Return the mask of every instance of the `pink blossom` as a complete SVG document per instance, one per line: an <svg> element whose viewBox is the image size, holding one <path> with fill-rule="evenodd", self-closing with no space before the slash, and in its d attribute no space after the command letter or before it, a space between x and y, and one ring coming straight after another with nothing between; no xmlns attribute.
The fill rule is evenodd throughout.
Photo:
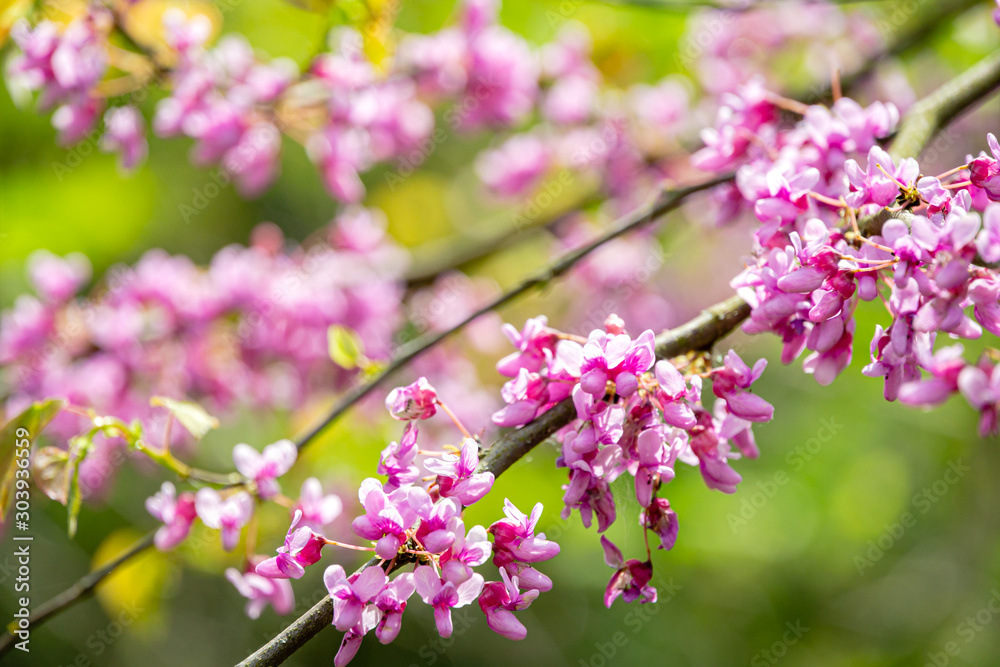
<svg viewBox="0 0 1000 667"><path fill-rule="evenodd" d="M483 152L476 160L476 171L483 183L493 192L502 197L509 197L521 194L538 183L540 178L548 168L549 160L548 150L540 137L528 134L516 134L497 148Z"/></svg>
<svg viewBox="0 0 1000 667"><path fill-rule="evenodd" d="M640 524L645 528L653 531L660 537L661 543L658 548L666 550L672 549L676 541L678 530L678 521L676 512L672 509L668 500L664 498L653 498L651 503L644 509L640 517Z"/></svg>
<svg viewBox="0 0 1000 667"><path fill-rule="evenodd" d="M993 158L984 154L972 160L969 165L970 171L970 179L973 185L985 191L991 201L1000 201L1000 144L994 134L990 133L986 136Z"/></svg>
<svg viewBox="0 0 1000 667"><path fill-rule="evenodd" d="M328 567L324 573L324 583L333 601L333 625L340 631L348 631L359 623L365 606L384 590L388 582L388 578L383 570L376 566L367 567L357 574L347 577L342 565L336 564Z"/></svg>
<svg viewBox="0 0 1000 667"><path fill-rule="evenodd" d="M376 472L387 476L388 480L385 486L389 491L416 482L420 477L420 470L414 463L418 450L417 441L418 429L415 421L407 424L402 437L398 443L394 442L382 450Z"/></svg>
<svg viewBox="0 0 1000 667"><path fill-rule="evenodd" d="M716 425L711 415L707 411L698 410L698 424L690 430L690 448L697 457L703 479L709 488L716 489L729 494L735 493L737 484L742 480L741 476L729 466L728 461L731 457L728 443L720 438Z"/></svg>
<svg viewBox="0 0 1000 667"><path fill-rule="evenodd" d="M457 585L449 581L443 581L435 572L431 566L423 565L416 568L414 572L414 579L417 592L426 604L433 607L436 626L441 637L447 638L451 636L453 629L451 617L451 609L462 607L470 603L478 597L483 589L484 580L481 574L474 574L467 580Z"/></svg>
<svg viewBox="0 0 1000 667"><path fill-rule="evenodd" d="M236 588L239 593L248 600L245 610L248 617L252 619L257 619L265 607L269 604L273 607L276 613L284 615L290 613L294 607L294 595L290 582L280 579L268 579L257 574L252 570L241 573L236 568L228 568L225 572L225 576Z"/></svg>
<svg viewBox="0 0 1000 667"><path fill-rule="evenodd" d="M92 271L89 259L81 253L72 253L64 257L59 257L45 250L35 250L27 259L28 275L35 289L46 301L57 303L65 302L72 298L89 279Z"/></svg>
<svg viewBox="0 0 1000 667"><path fill-rule="evenodd" d="M612 380L615 384L616 391L620 396L627 397L636 391L638 384L637 377L651 368L655 360L654 337L652 330L645 331L634 342L625 334L611 335L596 329L590 336L583 350L580 385L584 391L598 397L603 396L606 392L607 383Z"/></svg>
<svg viewBox="0 0 1000 667"><path fill-rule="evenodd" d="M456 538L452 545L441 557L440 562L442 578L457 585L469 579L473 574L472 568L485 563L490 557L492 553L492 545L488 539L486 529L478 525L470 529L466 535L464 524L461 519L456 517L450 520L449 525L451 531Z"/></svg>
<svg viewBox="0 0 1000 667"><path fill-rule="evenodd" d="M655 488L662 483L671 481L674 476L673 464L680 450L680 444L676 441L670 441L662 429L654 427L644 430L639 434L637 442L638 465L634 473L636 494L640 505L647 508L652 501Z"/></svg>
<svg viewBox="0 0 1000 667"><path fill-rule="evenodd" d="M391 559L405 542L407 537L406 532L416 521L418 517L427 517L431 512L431 499L425 490L419 487L403 487L386 494L379 480L369 478L363 481L359 489L359 500L367 513L353 520L352 526L355 532L362 538L376 541L376 553L380 558Z"/></svg>
<svg viewBox="0 0 1000 667"><path fill-rule="evenodd" d="M526 368L522 367L517 372L516 376L504 384L501 391L501 395L506 405L491 416L493 423L502 427L510 427L523 425L531 421L551 402L548 390L549 383L541 374L529 372Z"/></svg>
<svg viewBox="0 0 1000 667"><path fill-rule="evenodd" d="M584 526L589 528L596 514L598 525L597 532L603 532L616 520L616 509L609 482L594 474L589 470L577 467L570 470L569 484L563 486L564 492L563 501L565 506L561 514L562 518L568 519L573 508L578 509Z"/></svg>
<svg viewBox="0 0 1000 667"><path fill-rule="evenodd" d="M692 428L696 423L694 412L688 403L689 391L682 375L670 362L663 360L657 362L655 366L655 377L659 386L654 395L666 423L679 428Z"/></svg>
<svg viewBox="0 0 1000 667"><path fill-rule="evenodd" d="M601 536L601 543L604 550L604 557L607 564L617 570L608 583L604 597L605 607L610 608L614 601L621 595L626 602L632 602L638 599L643 603L656 602L657 598L656 588L649 585L652 574L652 561L641 562L636 559L625 561L621 552L606 536Z"/></svg>
<svg viewBox="0 0 1000 667"><path fill-rule="evenodd" d="M523 593L519 589L519 581L517 576L510 577L505 569L500 569L502 582L486 582L479 598L479 604L485 615L490 628L502 636L517 641L522 640L527 636L527 631L523 624L515 617L513 612L525 609L539 596L539 590L529 590Z"/></svg>
<svg viewBox="0 0 1000 667"><path fill-rule="evenodd" d="M382 613L376 629L376 635L380 643L389 644L397 637L401 627L401 617L406 608L408 599L415 590L414 574L409 573L402 573L387 585L373 600L375 607Z"/></svg>
<svg viewBox="0 0 1000 667"><path fill-rule="evenodd" d="M145 500L145 507L150 514L164 524L155 532L154 543L157 549L161 551L168 551L182 542L187 536L193 522L197 515L195 508L195 496L191 493L182 493L178 499L174 485L169 482L164 482L159 492Z"/></svg>
<svg viewBox="0 0 1000 667"><path fill-rule="evenodd" d="M241 195L248 198L258 197L277 179L280 166L281 134L275 126L266 122L261 122L250 127L241 135L239 140L221 156L221 163L225 170L232 176Z"/></svg>
<svg viewBox="0 0 1000 667"><path fill-rule="evenodd" d="M409 385L393 389L388 395L385 402L386 408L394 419L401 420L428 419L436 413L437 394L435 389L429 383L425 377L420 377L417 381Z"/></svg>
<svg viewBox="0 0 1000 667"><path fill-rule="evenodd" d="M430 458L425 461L424 465L427 470L437 475L438 491L442 497L453 497L466 506L474 504L489 492L494 482L494 476L492 472L476 473L479 461L478 452L479 445L474 439L466 438L463 443L460 455L445 454L438 458Z"/></svg>
<svg viewBox="0 0 1000 667"><path fill-rule="evenodd" d="M299 499L293 510L302 512L301 525L312 529L317 532L329 525L340 515L343 509L343 504L339 496L333 493L325 494L319 480L312 476L303 482L300 492Z"/></svg>
<svg viewBox="0 0 1000 667"><path fill-rule="evenodd" d="M294 517L289 528L283 545L277 549L278 556L262 561L256 568L256 573L262 576L275 579L291 578L300 579L305 572L305 568L319 561L322 555L322 550L327 541L323 536L314 532L307 525L296 528L302 518L302 510L296 510Z"/></svg>
<svg viewBox="0 0 1000 667"><path fill-rule="evenodd" d="M992 263L1000 262L1000 204L992 204L983 212L982 229L976 237L976 248L985 262Z"/></svg>
<svg viewBox="0 0 1000 667"><path fill-rule="evenodd" d="M221 530L222 546L227 551L231 551L238 543L242 527L248 522L253 513L254 505L252 497L246 491L239 491L224 498L216 490L209 488L201 488L195 496L195 506L198 516L207 527Z"/></svg>
<svg viewBox="0 0 1000 667"><path fill-rule="evenodd" d="M356 655L364 636L372 630L377 628L379 624L380 610L375 606L370 604L364 606L360 613L358 622L346 631L334 660L334 667L344 667L351 662Z"/></svg>
<svg viewBox="0 0 1000 667"><path fill-rule="evenodd" d="M735 351L730 350L725 359L724 368L714 370L712 374L712 387L715 395L726 400L729 412L749 421L760 422L770 421L773 416L773 407L761 397L746 391L762 374L767 364L766 358L758 360L752 369L746 365Z"/></svg>
<svg viewBox="0 0 1000 667"><path fill-rule="evenodd" d="M297 459L298 451L294 443L287 439L278 441L265 447L261 453L247 444L241 443L234 446L232 454L235 465L238 471L246 477L255 481L258 493L263 500L275 495L281 491L275 479L289 471Z"/></svg>
<svg viewBox="0 0 1000 667"><path fill-rule="evenodd" d="M558 340L554 334L550 332L547 326L547 319L544 315L527 320L521 331L517 331L513 325L503 324L503 333L517 350L501 359L496 366L498 372L507 377L516 377L522 368L532 373L537 373L546 365L546 361L555 350Z"/></svg>
<svg viewBox="0 0 1000 667"><path fill-rule="evenodd" d="M551 559L561 551L558 544L545 538L544 534L534 532L543 508L542 503L536 503L530 515L526 515L516 508L509 499L505 499L504 504L505 519L497 520L488 530L494 537L494 564L501 567L513 561L533 563Z"/></svg>
<svg viewBox="0 0 1000 667"><path fill-rule="evenodd" d="M145 160L148 153L148 146L145 136L145 125L141 115L134 106L128 105L109 109L104 115L105 127L105 132L101 140L101 149L107 151L120 153L120 165L123 170L130 171L136 168Z"/></svg>
<svg viewBox="0 0 1000 667"><path fill-rule="evenodd" d="M978 366L971 365L963 368L958 377L958 387L962 394L971 405L980 412L979 433L981 437L988 437L997 433L998 429L998 409L1000 409L1000 364L990 365L985 361Z"/></svg>
<svg viewBox="0 0 1000 667"><path fill-rule="evenodd" d="M81 141L95 126L105 104L102 98L89 97L60 106L52 116L52 124L59 134L58 140L60 144L67 146Z"/></svg>
<svg viewBox="0 0 1000 667"><path fill-rule="evenodd" d="M919 166L915 159L909 158L903 160L897 168L892 157L878 146L872 146L868 153L867 171L862 172L856 161L847 160L844 169L854 190L846 198L848 203L855 207L870 203L885 207L893 202L899 194L900 182L904 185L912 185L919 175Z"/></svg>
<svg viewBox="0 0 1000 667"><path fill-rule="evenodd" d="M416 536L420 543L429 551L433 553L442 553L449 549L458 538L455 530L458 525L453 520L459 519L463 509L455 499L445 498L434 504L429 516L422 519L417 530Z"/></svg>

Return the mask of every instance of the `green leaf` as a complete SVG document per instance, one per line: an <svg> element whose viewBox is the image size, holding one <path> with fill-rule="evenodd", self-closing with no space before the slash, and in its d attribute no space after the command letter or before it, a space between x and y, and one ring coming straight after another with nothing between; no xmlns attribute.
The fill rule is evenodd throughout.
<svg viewBox="0 0 1000 667"><path fill-rule="evenodd" d="M355 331L339 325L333 325L328 330L328 338L329 354L334 363L348 370L352 370L362 365L367 365L367 360L363 353L363 343Z"/></svg>
<svg viewBox="0 0 1000 667"><path fill-rule="evenodd" d="M202 438L211 430L219 427L219 420L210 414L198 404L186 401L180 401L161 396L154 396L151 400L152 405L165 407L198 441Z"/></svg>
<svg viewBox="0 0 1000 667"><path fill-rule="evenodd" d="M34 403L21 413L6 423L0 431L0 521L4 520L13 498L12 490L17 462L15 455L15 443L27 440L29 445L61 409L64 403L61 399L53 399Z"/></svg>
<svg viewBox="0 0 1000 667"><path fill-rule="evenodd" d="M92 449L92 439L88 436L79 436L70 440L70 454L72 470L70 481L68 504L68 534L70 538L74 538L77 528L78 517L82 504L82 497L79 484L79 471L80 465Z"/></svg>

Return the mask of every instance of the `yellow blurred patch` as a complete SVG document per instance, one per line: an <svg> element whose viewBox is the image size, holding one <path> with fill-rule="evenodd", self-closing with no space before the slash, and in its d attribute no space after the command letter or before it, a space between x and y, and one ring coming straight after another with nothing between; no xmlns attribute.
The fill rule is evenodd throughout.
<svg viewBox="0 0 1000 667"><path fill-rule="evenodd" d="M109 618L142 632L153 632L163 627L163 612L161 604L166 590L178 574L177 568L165 554L150 548L120 566L96 588L96 597ZM99 546L93 558L93 567L97 568L113 560L141 539L142 535L130 529L120 529L110 534Z"/></svg>
<svg viewBox="0 0 1000 667"><path fill-rule="evenodd" d="M388 218L388 231L401 245L410 246L436 238L447 236L453 232L446 206L446 195L447 181L442 177L419 171L407 175L401 171L386 172L385 183L374 188L371 197L372 205L383 210Z"/></svg>
<svg viewBox="0 0 1000 667"><path fill-rule="evenodd" d="M67 24L73 20L83 16L87 10L87 2L84 0L67 0L57 3L47 3L42 6L42 10L44 18L63 24Z"/></svg>
<svg viewBox="0 0 1000 667"><path fill-rule="evenodd" d="M0 0L0 47L2 47L6 42L12 27L18 20L26 16L32 5L32 0Z"/></svg>
<svg viewBox="0 0 1000 667"><path fill-rule="evenodd" d="M210 22L212 27L209 43L218 35L222 25L222 14L214 3L202 0L143 0L135 4L125 8L125 26L130 36L139 44L154 51L165 65L171 64L176 56L166 43L165 29L163 23L163 15L168 9L175 8L180 9L189 18L199 15L206 17Z"/></svg>

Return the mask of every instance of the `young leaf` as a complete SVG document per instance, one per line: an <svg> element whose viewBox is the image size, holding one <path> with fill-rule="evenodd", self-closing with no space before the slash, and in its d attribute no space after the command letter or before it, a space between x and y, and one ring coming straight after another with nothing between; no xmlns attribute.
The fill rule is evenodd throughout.
<svg viewBox="0 0 1000 667"><path fill-rule="evenodd" d="M33 457L33 476L36 485L48 498L67 506L71 477L71 471L69 452L54 446L40 448Z"/></svg>
<svg viewBox="0 0 1000 667"><path fill-rule="evenodd" d="M363 344L355 331L339 325L333 325L328 330L329 354L334 363L348 370L352 370L367 361L363 353Z"/></svg>
<svg viewBox="0 0 1000 667"><path fill-rule="evenodd" d="M80 465L92 449L92 439L87 436L79 436L70 440L70 454L72 471L69 482L68 515L68 534L70 538L74 538L77 527L77 520L82 504L82 497L79 484L79 471Z"/></svg>
<svg viewBox="0 0 1000 667"><path fill-rule="evenodd" d="M202 438L211 430L219 427L219 420L210 414L198 404L186 401L181 401L161 396L154 396L151 400L152 405L165 407L198 441Z"/></svg>
<svg viewBox="0 0 1000 667"><path fill-rule="evenodd" d="M23 440L33 441L44 428L56 415L65 403L60 398L35 403L6 423L0 431L0 521L4 520L13 497L12 489L17 463L15 455L15 443Z"/></svg>

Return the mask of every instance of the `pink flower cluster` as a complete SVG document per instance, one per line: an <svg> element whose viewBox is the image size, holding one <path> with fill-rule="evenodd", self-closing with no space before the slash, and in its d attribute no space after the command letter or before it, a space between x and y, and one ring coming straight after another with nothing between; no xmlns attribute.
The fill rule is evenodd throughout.
<svg viewBox="0 0 1000 667"><path fill-rule="evenodd" d="M101 5L89 5L83 16L73 21L60 32L60 25L45 19L32 28L22 19L11 28L11 35L21 52L10 60L6 74L11 90L28 93L40 91L39 105L42 110L57 107L52 119L53 124L59 133L59 141L64 144L73 144L85 137L93 128L106 102L94 89L108 69L107 37L114 24L111 13Z"/></svg>
<svg viewBox="0 0 1000 667"><path fill-rule="evenodd" d="M230 35L223 38L215 48L206 51L204 45L210 34L210 25L204 16L188 19L180 10L165 11L164 20L169 44L177 53L178 65L172 70L173 88L170 96L159 102L152 126L158 136L169 137L182 134L195 140L191 161L202 166L218 163L231 176L244 196L254 196L265 190L276 178L280 160L281 135L275 125L273 104L298 76L296 65L288 59L277 59L265 64L257 61L248 42L240 36Z"/></svg>
<svg viewBox="0 0 1000 667"><path fill-rule="evenodd" d="M753 11L736 11L728 9L707 9L688 21L686 38L677 55L677 61L693 71L702 87L714 96L724 96L756 76L780 74L783 69L772 66L776 51L791 56L810 71L816 81L828 77L827 64L835 61L849 71L869 58L883 44L884 34L872 17L864 12L848 12L836 3L816 2L797 7L795 12L765 3L754 3ZM752 3L741 3L745 7Z"/></svg>
<svg viewBox="0 0 1000 667"><path fill-rule="evenodd" d="M997 431L997 398L992 380L995 364L985 356L973 364L962 359L960 345L933 350L939 332L954 338L978 339L984 330L1000 335L1000 281L995 266L1000 257L1000 204L1000 168L1000 147L992 133L987 140L993 155L969 156L967 163L938 177L922 175L915 159L896 161L876 143L892 131L898 116L893 106L877 103L865 108L844 97L830 108L811 106L792 130L777 126L777 104L788 104L755 82L742 87L721 111L715 128L704 131L706 147L693 156L694 164L711 171L738 168L736 182L740 194L762 225L756 230L755 260L731 283L754 309L743 329L749 333L773 332L783 340L782 361L789 363L808 349L802 368L821 384L829 384L851 363L857 302L881 299L890 313L891 323L876 328L866 375L886 378L885 398L915 405L935 405L960 392L981 415L980 432L984 435ZM878 228L860 230L858 220L880 213L891 217ZM863 167L852 156L867 158Z"/></svg>
<svg viewBox="0 0 1000 667"><path fill-rule="evenodd" d="M205 402L213 412L237 405L281 407L299 404L303 397L343 386L353 375L329 361L327 329L338 324L357 332L369 359L389 357L394 331L402 318L400 272L407 258L383 233L384 223L376 211L349 208L334 221L326 243L284 249L284 240L274 226L258 227L251 247L229 246L217 253L208 267L200 268L186 258L155 250L147 252L135 266L113 269L91 298L73 298L90 276L90 266L82 256L73 255L64 259L42 252L33 256L27 269L38 296L20 295L12 309L3 313L0 334L0 362L7 368L5 410L14 415L31 401L55 396L126 420L139 419L147 426L146 438L156 443L162 442L164 422L149 404L149 396L160 394ZM81 470L84 486L92 479L109 480L108 474L90 474L86 471L111 469L109 460L115 444L101 437ZM55 431L66 436L79 432L79 418L65 413L55 421ZM182 429L174 429L173 436L179 444Z"/></svg>
<svg viewBox="0 0 1000 667"><path fill-rule="evenodd" d="M359 203L366 192L360 176L380 162L400 160L411 169L426 156L428 141L440 142L432 108L447 105L442 117L452 130L511 129L538 119L536 126L481 154L476 169L489 190L504 198L530 192L547 173L560 169L596 176L613 197L635 199L637 188L652 188L671 167L657 163L677 152L678 138L689 126L691 85L676 77L622 91L610 90L592 59L590 37L576 25L568 23L553 41L536 48L498 23L499 0L462 0L455 23L429 35L399 34L397 50L385 64L369 61L360 33L347 26L330 35L331 50L318 55L303 74L288 59L259 60L243 37L226 35L211 49L207 44L213 30L208 17L169 10L163 16L171 64L165 68L172 90L158 105L152 125L158 137L186 136L195 140L192 159L198 165L219 164L247 197L264 191L278 175L282 132L304 144L331 195L342 202ZM728 94L751 78L775 48L823 49L840 44L845 63L872 49L880 41L866 17L817 2L797 10L793 19L768 8L733 15L708 12L691 23L700 84L711 94ZM94 126L106 103L96 87L108 68L109 37L116 30L126 31L107 10L95 5L61 33L56 24L44 20L32 29L23 21L12 32L21 51L6 74L13 87L27 91L42 90L41 107L62 104L53 119L65 144L78 141ZM133 169L147 153L142 120L134 106L108 110L102 147L119 152L123 168ZM839 39L817 42L815 25ZM693 63L694 55L680 54L681 65Z"/></svg>
<svg viewBox="0 0 1000 667"><path fill-rule="evenodd" d="M359 537L372 542L379 563L348 576L341 565L329 565L323 579L333 601L333 625L345 634L334 664L344 666L354 657L364 636L373 630L381 644L391 643L399 633L402 614L414 592L433 609L438 632L447 639L452 633L451 610L478 600L492 629L510 639L523 639L528 631L513 613L526 607L542 592L552 589L552 582L532 566L557 555L560 547L534 531L543 507L538 503L529 518L507 500L504 511L507 516L487 529L476 525L467 531L462 517L464 508L480 500L493 487L494 475L478 471L478 442L467 437L457 454L418 451L416 421L409 421L400 442L391 444L381 455L378 470L389 477L385 484L373 477L362 481L358 494L364 513L353 520L352 528ZM306 485L283 544L272 559L255 558L252 573L227 573L239 591L251 600L247 614L258 614L262 605L269 602L279 611L285 608L286 587L278 582L302 577L306 568L321 560L323 547L330 544L361 550L369 549L333 541L303 522ZM194 502L199 516L209 527L221 527L225 546L229 549L248 515L236 508L251 497L244 492L235 493L220 504L217 491L202 488ZM275 478L288 470L284 441L268 446L261 455L239 444L233 453L243 473L255 479L259 498L270 494ZM441 404L434 389L421 377L416 383L392 391L386 403L393 416L416 420L434 416L420 406ZM183 521L160 509L173 498L173 486L167 499L164 491L149 503L167 525L160 531L174 535L182 531L173 524ZM475 569L492 557L502 581L488 582ZM427 456L422 466L433 475L424 483L414 462L418 452ZM390 574L412 562L414 569L390 579ZM193 518L185 519L184 533ZM276 582L269 588L260 580Z"/></svg>
<svg viewBox="0 0 1000 667"><path fill-rule="evenodd" d="M698 466L707 487L733 494L742 477L729 465L733 458L758 456L751 424L771 421L773 407L749 389L765 369L766 362L760 359L751 370L733 350L728 353L722 367L686 378L669 360L656 361L653 332L647 330L633 340L625 331L620 319L612 315L603 329L594 330L583 343L549 328L544 318L530 319L520 333L508 325L504 330L518 351L497 363L498 371L512 379L502 389L507 406L495 414L494 421L501 426L523 425L571 395L577 416L561 433L562 451L556 464L569 470L569 482L565 487L563 518L576 509L588 528L596 517L598 532L604 532L616 519L616 507L610 486L625 472L632 476L640 510L640 524L659 538L660 548L671 549L677 537L677 519L667 500L656 495L663 485L674 478L677 459ZM648 586L652 566L650 560L625 562L617 548L602 536L608 563L617 569L604 600L608 605L622 593L626 600L656 601L655 589ZM710 379L716 399L712 413L701 405L702 375Z"/></svg>

